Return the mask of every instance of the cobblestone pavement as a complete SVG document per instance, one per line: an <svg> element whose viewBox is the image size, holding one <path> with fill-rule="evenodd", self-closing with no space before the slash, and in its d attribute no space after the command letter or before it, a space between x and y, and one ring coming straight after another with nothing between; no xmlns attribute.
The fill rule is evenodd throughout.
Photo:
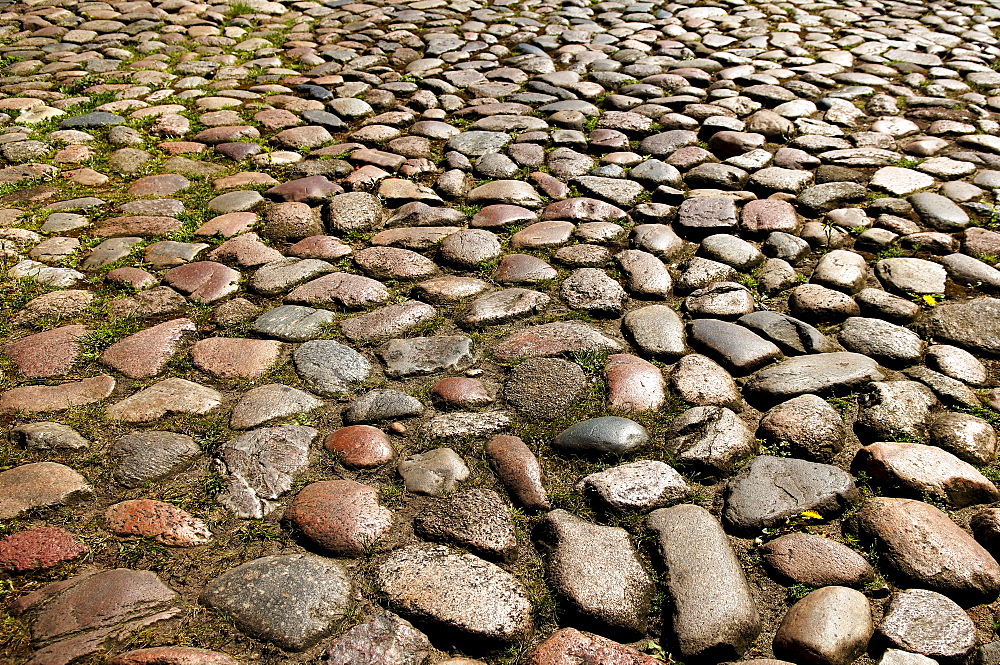
<svg viewBox="0 0 1000 665"><path fill-rule="evenodd" d="M847 0L843 2L499 0L146 2L0 2L0 418L6 434L0 448L0 662L16 665L333 665L690 665L738 660L803 665L997 665L1000 525L996 426L1000 425L1000 207L1000 0Z"/></svg>

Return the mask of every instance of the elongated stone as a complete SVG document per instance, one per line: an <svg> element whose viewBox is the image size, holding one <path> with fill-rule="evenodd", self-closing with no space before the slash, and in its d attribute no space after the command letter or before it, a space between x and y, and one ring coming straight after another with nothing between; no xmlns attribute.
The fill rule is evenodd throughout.
<svg viewBox="0 0 1000 665"><path fill-rule="evenodd" d="M746 651L761 630L760 617L743 570L719 521L703 508L690 503L654 511L647 520L647 526L657 533L660 554L666 569L664 583L672 599L671 628L672 639L685 657L703 657L718 660L736 659Z"/></svg>
<svg viewBox="0 0 1000 665"><path fill-rule="evenodd" d="M1000 591L1000 564L965 531L956 524L943 512L930 504L908 499L885 497L878 497L868 501L853 520L857 530L879 543L889 562L900 574L915 584L928 587L954 598L995 598Z"/></svg>

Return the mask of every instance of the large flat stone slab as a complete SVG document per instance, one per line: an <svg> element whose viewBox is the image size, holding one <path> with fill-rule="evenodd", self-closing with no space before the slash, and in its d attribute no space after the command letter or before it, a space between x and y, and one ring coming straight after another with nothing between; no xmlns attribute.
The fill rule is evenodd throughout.
<svg viewBox="0 0 1000 665"><path fill-rule="evenodd" d="M883 376L876 361L861 354L845 352L836 352L796 357L783 361L759 371L747 382L745 389L753 395L774 400L785 399L808 393L819 393L842 387L855 387L873 381L881 380Z"/></svg>

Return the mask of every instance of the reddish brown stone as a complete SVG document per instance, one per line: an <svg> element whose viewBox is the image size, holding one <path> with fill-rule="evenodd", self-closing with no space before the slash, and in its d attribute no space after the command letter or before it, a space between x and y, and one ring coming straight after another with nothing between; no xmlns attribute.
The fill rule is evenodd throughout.
<svg viewBox="0 0 1000 665"><path fill-rule="evenodd" d="M387 301L391 296L385 286L377 280L349 273L334 272L320 277L295 288L286 296L285 301L289 303L315 304L338 304L348 309L358 309Z"/></svg>
<svg viewBox="0 0 1000 665"><path fill-rule="evenodd" d="M373 185L389 177L390 173L376 166L370 164L361 166L348 175L343 181L346 186L353 191L366 190L373 187Z"/></svg>
<svg viewBox="0 0 1000 665"><path fill-rule="evenodd" d="M450 377L438 381L431 387L431 395L434 401L448 405L461 407L468 406L483 406L493 402L493 398L479 379L460 377Z"/></svg>
<svg viewBox="0 0 1000 665"><path fill-rule="evenodd" d="M134 379L153 377L160 373L177 351L183 339L185 332L192 332L196 330L194 322L186 318L180 318L156 325L124 338L106 349L100 356L100 362Z"/></svg>
<svg viewBox="0 0 1000 665"><path fill-rule="evenodd" d="M39 185L10 193L4 197L7 203L21 204L34 203L47 200L57 194L59 190L54 187ZM34 169L27 166L12 166L0 170L0 182L16 182L28 178L34 178L50 174L47 172ZM47 165L39 165L47 168ZM7 169L14 170L13 173Z"/></svg>
<svg viewBox="0 0 1000 665"><path fill-rule="evenodd" d="M198 341L189 351L195 365L204 371L219 378L233 378L256 379L269 370L277 361L281 353L282 343L275 340L265 340L218 337Z"/></svg>
<svg viewBox="0 0 1000 665"><path fill-rule="evenodd" d="M159 282L158 278L146 271L138 268L130 267L124 267L109 271L104 277L108 282L116 284L128 284L138 291L156 286Z"/></svg>
<svg viewBox="0 0 1000 665"><path fill-rule="evenodd" d="M121 654L109 660L107 665L240 665L239 661L228 655L212 651L190 647L167 646L135 650Z"/></svg>
<svg viewBox="0 0 1000 665"><path fill-rule="evenodd" d="M965 230L963 234L962 249L966 253L974 256L986 254L984 255L1000 256L1000 233L990 230L977 227L970 227Z"/></svg>
<svg viewBox="0 0 1000 665"><path fill-rule="evenodd" d="M550 504L543 482L542 470L535 456L519 437L505 435L496 435L489 440L486 445L487 454L495 471L514 500L530 510L549 510Z"/></svg>
<svg viewBox="0 0 1000 665"><path fill-rule="evenodd" d="M674 166L682 170L686 170L707 162L718 162L717 158L705 149L697 146L685 146L675 151L668 156L665 161L669 164Z"/></svg>
<svg viewBox="0 0 1000 665"><path fill-rule="evenodd" d="M588 665L600 663L602 665L662 665L662 661L644 654L633 648L593 634L583 633L572 628L565 628L556 632L533 651L528 660L529 665Z"/></svg>
<svg viewBox="0 0 1000 665"><path fill-rule="evenodd" d="M197 229L194 233L200 236L212 236L219 234L227 238L247 232L258 220L258 216L251 212L234 212L220 215L210 220Z"/></svg>
<svg viewBox="0 0 1000 665"><path fill-rule="evenodd" d="M178 174L163 174L143 177L133 182L128 189L128 194L135 196L166 196L185 189L191 185L188 179Z"/></svg>
<svg viewBox="0 0 1000 665"><path fill-rule="evenodd" d="M108 407L105 412L107 419L128 422L151 422L170 414L181 414L185 413L204 414L218 406L222 400L222 395L215 390L178 377L172 377L158 382Z"/></svg>
<svg viewBox="0 0 1000 665"><path fill-rule="evenodd" d="M153 500L141 499L126 501L112 505L103 513L111 532L121 535L132 535L150 538L169 546L186 547L207 544L211 538L211 532L201 520L170 504Z"/></svg>
<svg viewBox="0 0 1000 665"><path fill-rule="evenodd" d="M180 614L177 594L163 584L153 572L122 569L86 573L69 579L51 583L32 593L17 599L8 610L16 616L23 616L32 622L31 638L35 649L30 662L36 665L60 665L81 660L83 656L115 648L132 637L140 630Z"/></svg>
<svg viewBox="0 0 1000 665"><path fill-rule="evenodd" d="M877 497L866 502L854 520L860 531L878 542L890 563L902 575L914 583L948 595L963 597L984 597L995 598L1000 588L1000 564L978 543L942 511L932 505L915 500L885 497Z"/></svg>
<svg viewBox="0 0 1000 665"><path fill-rule="evenodd" d="M144 237L164 235L182 231L182 222L176 218L164 216L125 216L107 219L97 223L93 231L93 235L101 237L126 237L133 236Z"/></svg>
<svg viewBox="0 0 1000 665"><path fill-rule="evenodd" d="M289 181L275 186L266 191L266 195L287 202L301 202L309 204L318 204L328 199L334 195L344 191L340 185L333 183L323 175L316 175Z"/></svg>
<svg viewBox="0 0 1000 665"><path fill-rule="evenodd" d="M792 233L798 226L798 219L793 205L785 201L770 199L748 201L741 211L741 227L751 233L767 233L778 231Z"/></svg>
<svg viewBox="0 0 1000 665"><path fill-rule="evenodd" d="M222 177L213 181L213 189L218 190L255 187L255 186L276 184L278 181L268 174L256 172L241 172L231 175Z"/></svg>
<svg viewBox="0 0 1000 665"><path fill-rule="evenodd" d="M69 145L57 152L53 157L53 161L62 164L78 164L92 158L96 152L92 147L80 145Z"/></svg>
<svg viewBox="0 0 1000 665"><path fill-rule="evenodd" d="M309 538L335 555L348 556L360 556L392 526L392 512L378 504L378 491L363 484L345 480L313 482L301 490L286 511L284 517L291 522Z"/></svg>
<svg viewBox="0 0 1000 665"><path fill-rule="evenodd" d="M262 151L262 147L254 143L242 142L228 142L215 145L214 151L224 156L236 161L240 161L257 154Z"/></svg>
<svg viewBox="0 0 1000 665"><path fill-rule="evenodd" d="M338 239L332 236L310 236L299 241L288 248L287 254L294 257L327 260L340 258L352 253L351 247L343 243Z"/></svg>
<svg viewBox="0 0 1000 665"><path fill-rule="evenodd" d="M222 109L220 108L207 111L199 115L198 121L207 127L218 127L225 126L230 127L239 125L242 120L240 113L232 109Z"/></svg>
<svg viewBox="0 0 1000 665"><path fill-rule="evenodd" d="M505 284L533 284L543 280L554 279L558 276L557 270L540 258L526 254L505 254L501 259L494 273L493 277L497 282Z"/></svg>
<svg viewBox="0 0 1000 665"><path fill-rule="evenodd" d="M369 247L354 254L354 262L369 276L379 279L400 279L404 280L425 278L438 272L438 267L433 261L418 253L410 250L390 247Z"/></svg>
<svg viewBox="0 0 1000 665"><path fill-rule="evenodd" d="M199 153L203 151L207 148L207 144L188 141L167 141L157 144L157 147L168 153L169 155L173 156L182 154Z"/></svg>
<svg viewBox="0 0 1000 665"><path fill-rule="evenodd" d="M408 622L395 615L386 613L376 613L332 641L324 653L323 662L327 665L360 665L364 663L371 665L423 665L428 659L432 647L426 635L416 629ZM474 662L465 665L476 665Z"/></svg>
<svg viewBox="0 0 1000 665"><path fill-rule="evenodd" d="M27 510L55 505L68 505L93 496L93 490L79 473L64 465L51 462L38 462L19 466L0 472L0 519L12 519Z"/></svg>
<svg viewBox="0 0 1000 665"><path fill-rule="evenodd" d="M62 529L54 527L41 527L15 533L0 541L0 568L13 572L23 572L48 569L62 563L72 560L89 551L88 545L76 540L74 535Z"/></svg>
<svg viewBox="0 0 1000 665"><path fill-rule="evenodd" d="M81 168L62 172L62 176L78 184L86 186L96 186L105 184L109 179L107 176L89 168Z"/></svg>
<svg viewBox="0 0 1000 665"><path fill-rule="evenodd" d="M625 150L629 148L629 140L627 135L620 131L606 128L598 128L588 134L588 143L599 148Z"/></svg>
<svg viewBox="0 0 1000 665"><path fill-rule="evenodd" d="M765 563L785 579L815 587L832 586L859 586L872 580L875 572L871 565L855 551L832 539L804 533L791 533L768 542L759 548Z"/></svg>
<svg viewBox="0 0 1000 665"><path fill-rule="evenodd" d="M209 259L228 262L247 267L252 267L261 265L283 258L281 252L268 246L260 241L257 233L244 233L222 243L208 254Z"/></svg>
<svg viewBox="0 0 1000 665"><path fill-rule="evenodd" d="M538 221L538 213L520 206L505 204L495 204L484 207L474 215L470 223L470 227L481 228L490 228L510 225L531 224Z"/></svg>
<svg viewBox="0 0 1000 665"><path fill-rule="evenodd" d="M588 351L621 351L621 344L605 336L597 329L582 323L570 322L556 322L554 323L531 326L505 339L495 346L493 350L494 355L502 360L543 357L550 357L570 353Z"/></svg>
<svg viewBox="0 0 1000 665"><path fill-rule="evenodd" d="M170 269L164 276L164 281L178 290L187 294L190 299L207 303L216 301L238 290L238 282L240 278L240 273L221 264L209 261L200 261Z"/></svg>
<svg viewBox="0 0 1000 665"><path fill-rule="evenodd" d="M549 204L544 210L542 216L543 220L599 221L610 221L626 218L626 212L611 204L591 198L577 197Z"/></svg>
<svg viewBox="0 0 1000 665"><path fill-rule="evenodd" d="M963 507L978 503L991 503L1000 499L997 487L985 477L973 466L941 448L922 444L899 442L877 442L860 449L854 462L857 467L865 470L878 482L908 487L918 492L944 500L957 507Z"/></svg>
<svg viewBox="0 0 1000 665"><path fill-rule="evenodd" d="M451 276L436 278L424 281L416 285L415 290L425 300L432 302L457 302L480 294L489 287L488 283L479 279L469 277Z"/></svg>
<svg viewBox="0 0 1000 665"><path fill-rule="evenodd" d="M271 143L291 150L316 148L334 139L326 128L319 126L311 125L286 129L269 138Z"/></svg>
<svg viewBox="0 0 1000 665"><path fill-rule="evenodd" d="M380 167L387 170L395 171L406 161L404 157L383 151L362 148L351 153L349 159L354 162L365 163ZM309 154L313 156L315 152Z"/></svg>
<svg viewBox="0 0 1000 665"><path fill-rule="evenodd" d="M82 325L69 325L22 338L3 347L5 353L15 364L20 372L27 378L45 378L66 375L76 360L79 352L79 341L87 334L87 328Z"/></svg>
<svg viewBox="0 0 1000 665"><path fill-rule="evenodd" d="M561 245L568 241L575 228L574 223L562 221L546 221L533 224L513 235L510 240L512 248L540 248Z"/></svg>
<svg viewBox="0 0 1000 665"><path fill-rule="evenodd" d="M609 409L628 412L643 412L656 410L662 406L665 400L665 380L659 368L640 358L627 354L609 355L605 370L609 391Z"/></svg>
<svg viewBox="0 0 1000 665"><path fill-rule="evenodd" d="M996 411L1000 411L1000 388L995 388L988 391L985 396L986 404Z"/></svg>
<svg viewBox="0 0 1000 665"><path fill-rule="evenodd" d="M561 201L569 197L571 193L569 186L557 178L549 174L541 172L532 172L530 176L531 181L546 195L553 199Z"/></svg>
<svg viewBox="0 0 1000 665"><path fill-rule="evenodd" d="M368 468L380 466L391 461L395 455L388 436L378 428L366 425L355 425L338 429L325 438L324 447L328 450L335 453L343 464L347 466L362 468Z"/></svg>
<svg viewBox="0 0 1000 665"><path fill-rule="evenodd" d="M303 120L297 115L283 109L266 109L257 113L253 116L253 120L260 123L266 130L273 131L303 124Z"/></svg>
<svg viewBox="0 0 1000 665"><path fill-rule="evenodd" d="M21 412L30 413L62 410L99 401L109 396L115 387L115 379L110 376L99 376L79 381L65 383L55 386L27 386L13 389L0 394L0 413L7 414Z"/></svg>

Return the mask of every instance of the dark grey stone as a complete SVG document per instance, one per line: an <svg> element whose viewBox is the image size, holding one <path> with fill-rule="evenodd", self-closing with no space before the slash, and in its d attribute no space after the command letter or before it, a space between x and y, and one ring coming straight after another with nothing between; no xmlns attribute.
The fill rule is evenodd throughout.
<svg viewBox="0 0 1000 665"><path fill-rule="evenodd" d="M326 111L310 109L302 112L302 118L311 124L321 126L333 131L343 131L347 129L347 125L344 121L334 114Z"/></svg>
<svg viewBox="0 0 1000 665"><path fill-rule="evenodd" d="M930 388L942 403L953 406L968 407L977 407L981 405L981 400L974 390L958 380L930 369L923 365L916 365L903 370L904 374L913 379L922 383Z"/></svg>
<svg viewBox="0 0 1000 665"><path fill-rule="evenodd" d="M253 430L220 445L218 458L226 477L226 490L217 498L239 517L259 519L273 510L275 506L269 501L277 498L291 489L294 476L308 466L309 445L318 435L318 431L311 427L288 425Z"/></svg>
<svg viewBox="0 0 1000 665"><path fill-rule="evenodd" d="M36 422L27 423L11 428L9 435L12 442L25 448L37 450L62 449L83 449L88 447L90 442L69 426L54 422Z"/></svg>
<svg viewBox="0 0 1000 665"><path fill-rule="evenodd" d="M726 197L695 197L686 199L679 208L677 224L681 228L696 234L707 234L723 232L736 228L738 222L736 209L733 199Z"/></svg>
<svg viewBox="0 0 1000 665"><path fill-rule="evenodd" d="M910 365L921 360L925 344L917 334L907 329L880 319L861 317L850 317L843 323L838 339L849 351L862 354L885 363L889 366Z"/></svg>
<svg viewBox="0 0 1000 665"><path fill-rule="evenodd" d="M921 383L913 381L878 381L870 384L862 390L858 398L859 410L856 422L856 429L874 436L880 441L903 436L922 438L924 434L924 426L930 414L930 409L938 403L933 392Z"/></svg>
<svg viewBox="0 0 1000 665"><path fill-rule="evenodd" d="M855 387L883 378L876 361L857 353L835 352L791 358L759 371L747 382L745 389L751 393L773 399L789 398L800 394L821 392L840 387Z"/></svg>
<svg viewBox="0 0 1000 665"><path fill-rule="evenodd" d="M125 118L116 114L106 112L96 111L60 121L59 126L62 128L92 128L121 125L127 122Z"/></svg>
<svg viewBox="0 0 1000 665"><path fill-rule="evenodd" d="M410 492L432 496L442 496L453 491L458 483L468 478L469 470L462 458L452 448L440 448L421 453L412 454L400 461L397 468L406 488Z"/></svg>
<svg viewBox="0 0 1000 665"><path fill-rule="evenodd" d="M258 334L290 342L304 342L322 334L326 328L335 319L335 315L329 311L294 305L282 305L266 312L259 316L251 325L251 329Z"/></svg>
<svg viewBox="0 0 1000 665"><path fill-rule="evenodd" d="M706 348L709 355L718 358L724 365L738 373L744 374L755 370L782 357L781 351L777 346L757 335L749 329L738 324L716 319L696 319L691 326L691 338L698 344Z"/></svg>
<svg viewBox="0 0 1000 665"><path fill-rule="evenodd" d="M230 426L235 429L249 429L273 420L308 412L321 407L323 403L310 394L292 387L280 384L267 384L253 388L244 394L234 406L230 418Z"/></svg>
<svg viewBox="0 0 1000 665"><path fill-rule="evenodd" d="M385 374L392 378L397 378L429 374L440 371L462 371L469 368L474 362L471 338L460 336L440 336L436 337L420 337L404 339L392 339L378 352L386 366Z"/></svg>
<svg viewBox="0 0 1000 665"><path fill-rule="evenodd" d="M352 423L368 423L402 418L415 417L423 413L424 407L419 399L396 390L388 389L377 389L365 393L352 401L342 415L345 422Z"/></svg>
<svg viewBox="0 0 1000 665"><path fill-rule="evenodd" d="M781 458L770 456L758 456L742 469L727 485L724 518L738 533L751 534L761 529L783 524L786 519L809 509L829 517L838 513L858 494L851 475L837 467L791 458Z"/></svg>
<svg viewBox="0 0 1000 665"><path fill-rule="evenodd" d="M201 450L190 436L172 432L160 431L140 431L117 439L112 445L109 452L112 460L112 475L117 482L126 487L133 488L142 486L146 483L166 478L184 469L194 460L201 455Z"/></svg>
<svg viewBox="0 0 1000 665"><path fill-rule="evenodd" d="M737 322L778 345L785 353L798 354L826 353L838 350L839 346L816 328L805 322L786 314L768 310L761 310L742 316Z"/></svg>
<svg viewBox="0 0 1000 665"><path fill-rule="evenodd" d="M969 215L950 199L939 194L928 192L922 192L911 195L908 199L914 210L926 224L937 230L949 233L963 230L970 222Z"/></svg>
<svg viewBox="0 0 1000 665"><path fill-rule="evenodd" d="M296 372L309 390L321 395L332 395L345 392L368 377L372 369L367 359L355 350L332 340L311 340L303 344L293 352L292 357Z"/></svg>
<svg viewBox="0 0 1000 665"><path fill-rule="evenodd" d="M674 309L665 305L650 305L639 309L628 312L623 319L623 330L643 352L655 356L672 358L682 356L685 351L685 325Z"/></svg>
<svg viewBox="0 0 1000 665"><path fill-rule="evenodd" d="M958 284L979 288L985 291L995 291L1000 290L1000 271L984 262L965 254L955 253L941 258L941 262L952 281Z"/></svg>
<svg viewBox="0 0 1000 665"><path fill-rule="evenodd" d="M976 645L976 628L972 620L958 604L942 594L924 589L908 589L893 594L878 630L893 646L909 652L947 661L962 660Z"/></svg>
<svg viewBox="0 0 1000 665"><path fill-rule="evenodd" d="M849 182L829 182L810 187L802 191L797 198L798 203L812 213L821 213L844 207L850 204L863 200L867 194L867 190L863 185Z"/></svg>
<svg viewBox="0 0 1000 665"><path fill-rule="evenodd" d="M603 416L576 423L557 435L553 440L553 445L566 451L580 453L602 453L621 454L648 444L650 440L649 435L645 428L631 419L615 416Z"/></svg>
<svg viewBox="0 0 1000 665"><path fill-rule="evenodd" d="M984 297L960 303L938 305L926 313L917 324L924 336L951 342L974 351L979 351L994 355L1000 355L1000 335L995 334L1000 327L1000 299Z"/></svg>
<svg viewBox="0 0 1000 665"><path fill-rule="evenodd" d="M309 554L292 554L256 559L226 572L208 585L201 595L201 602L227 615L246 633L292 651L303 651L319 641L333 629L336 621L341 618L352 601L350 579L340 564L327 558Z"/></svg>

